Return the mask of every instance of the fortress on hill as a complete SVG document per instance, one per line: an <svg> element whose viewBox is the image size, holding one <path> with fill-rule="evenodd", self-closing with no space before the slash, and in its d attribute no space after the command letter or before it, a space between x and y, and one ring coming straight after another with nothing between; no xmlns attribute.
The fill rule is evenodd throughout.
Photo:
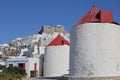
<svg viewBox="0 0 120 80"><path fill-rule="evenodd" d="M42 26L42 29L37 33L42 34L42 33L53 34L55 32L63 33L66 34L66 31L64 30L64 26L60 25L55 26L57 27L46 26Z"/></svg>

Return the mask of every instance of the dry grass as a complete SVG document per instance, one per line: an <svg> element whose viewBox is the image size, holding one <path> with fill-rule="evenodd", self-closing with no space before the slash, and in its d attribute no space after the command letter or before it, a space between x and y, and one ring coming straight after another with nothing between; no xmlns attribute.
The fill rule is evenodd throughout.
<svg viewBox="0 0 120 80"><path fill-rule="evenodd" d="M0 80L10 80L8 78L4 77L0 77Z"/></svg>

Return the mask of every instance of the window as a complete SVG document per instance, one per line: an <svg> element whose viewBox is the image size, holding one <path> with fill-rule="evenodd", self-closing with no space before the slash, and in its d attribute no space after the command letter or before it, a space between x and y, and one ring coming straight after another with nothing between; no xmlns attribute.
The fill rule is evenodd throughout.
<svg viewBox="0 0 120 80"><path fill-rule="evenodd" d="M25 63L20 63L17 65L21 68L25 69Z"/></svg>
<svg viewBox="0 0 120 80"><path fill-rule="evenodd" d="M13 64L9 64L9 67L13 67Z"/></svg>
<svg viewBox="0 0 120 80"><path fill-rule="evenodd" d="M38 71L30 71L30 77L36 77L38 75Z"/></svg>
<svg viewBox="0 0 120 80"><path fill-rule="evenodd" d="M62 45L64 45L64 41L62 39Z"/></svg>

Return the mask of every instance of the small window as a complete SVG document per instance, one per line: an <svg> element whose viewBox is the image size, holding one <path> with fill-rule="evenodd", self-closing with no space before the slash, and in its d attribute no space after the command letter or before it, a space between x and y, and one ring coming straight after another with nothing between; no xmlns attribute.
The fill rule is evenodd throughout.
<svg viewBox="0 0 120 80"><path fill-rule="evenodd" d="M64 41L62 39L62 45L64 45Z"/></svg>

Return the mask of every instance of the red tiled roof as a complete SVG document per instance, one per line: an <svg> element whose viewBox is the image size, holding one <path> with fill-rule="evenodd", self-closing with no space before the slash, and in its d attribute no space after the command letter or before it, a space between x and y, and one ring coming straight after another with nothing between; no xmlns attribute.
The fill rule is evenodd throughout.
<svg viewBox="0 0 120 80"><path fill-rule="evenodd" d="M60 46L65 45L70 45L70 43L66 40L59 34L58 35L58 36L47 45L50 46L55 46L62 45Z"/></svg>
<svg viewBox="0 0 120 80"><path fill-rule="evenodd" d="M96 7L96 5L93 5L93 7L90 9L90 11L80 20L75 24L76 27L77 25L83 24L83 23L88 23L88 22L102 22L104 18L104 22L109 22L112 21L112 23L114 23L114 21L113 20L108 21L108 18L107 21L105 21L106 19L105 18L106 18L106 16L107 16L107 18L111 17L110 19L112 18L112 15L110 16L105 15L103 16L101 15L102 10L100 10ZM109 11L105 10L106 12L103 13L103 14ZM101 16L103 17L103 19L101 19ZM111 14L111 13L108 13L108 14ZM110 12L110 11L109 12Z"/></svg>

